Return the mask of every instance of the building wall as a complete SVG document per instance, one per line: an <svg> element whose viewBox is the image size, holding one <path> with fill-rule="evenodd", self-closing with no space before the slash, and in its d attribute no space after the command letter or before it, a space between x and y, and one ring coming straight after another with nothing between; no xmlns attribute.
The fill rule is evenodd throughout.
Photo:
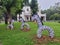
<svg viewBox="0 0 60 45"><path fill-rule="evenodd" d="M19 15L26 21L31 21L31 10L30 6L24 6L22 10L23 10L22 14ZM46 21L46 14L41 14L41 9L39 8L38 7L39 11L37 12L40 18L43 17L43 21ZM17 20L19 18L18 16ZM40 6L39 5L39 7L40 7Z"/></svg>
<svg viewBox="0 0 60 45"><path fill-rule="evenodd" d="M22 10L23 10L23 11L22 15L24 16L22 16L25 21L30 21L31 14L31 10L30 6L24 6Z"/></svg>

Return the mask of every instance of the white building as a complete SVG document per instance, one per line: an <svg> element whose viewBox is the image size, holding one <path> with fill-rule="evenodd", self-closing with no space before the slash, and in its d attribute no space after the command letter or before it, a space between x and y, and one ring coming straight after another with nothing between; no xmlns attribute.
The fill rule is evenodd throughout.
<svg viewBox="0 0 60 45"><path fill-rule="evenodd" d="M30 6L24 6L22 10L23 10L22 15L21 15L25 21L30 21L31 20L31 9ZM22 15L23 15L23 16Z"/></svg>
<svg viewBox="0 0 60 45"><path fill-rule="evenodd" d="M46 12L45 14L41 14L41 9L40 0L38 0L38 10L40 11L37 12L40 18L43 18L43 21L46 21Z"/></svg>
<svg viewBox="0 0 60 45"><path fill-rule="evenodd" d="M22 10L22 14L20 14L21 17L26 21L30 21L31 19L31 10L30 6L24 6ZM17 21L18 19L19 21L18 17L19 18L19 14L17 14Z"/></svg>
<svg viewBox="0 0 60 45"><path fill-rule="evenodd" d="M22 14L20 16L26 21L31 21L31 10L30 6L27 6L25 5L22 10L23 10ZM38 6L38 10L40 11L37 12L40 18L43 18L43 21L46 21L46 14L41 14L41 9L39 4ZM19 20L18 17L19 19L19 15L17 13L17 20Z"/></svg>

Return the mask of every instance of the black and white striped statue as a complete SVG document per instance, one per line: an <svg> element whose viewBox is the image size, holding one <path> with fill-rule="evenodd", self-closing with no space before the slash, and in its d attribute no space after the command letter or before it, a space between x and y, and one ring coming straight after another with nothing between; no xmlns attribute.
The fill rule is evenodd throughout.
<svg viewBox="0 0 60 45"><path fill-rule="evenodd" d="M14 19L10 19L9 18L8 23L7 29L8 29L12 30L14 27Z"/></svg>
<svg viewBox="0 0 60 45"><path fill-rule="evenodd" d="M27 24L21 16L20 19L20 20L22 24L21 25L21 30L25 29L24 28L25 25L28 31L29 29L30 31L30 27L28 23Z"/></svg>
<svg viewBox="0 0 60 45"><path fill-rule="evenodd" d="M42 25L40 18L37 14L34 14L32 17L32 21L36 20L38 25L37 36L39 38L43 37L42 36L42 31L44 30L48 30L49 34L49 37L52 38L54 37L54 33L53 29L48 26Z"/></svg>

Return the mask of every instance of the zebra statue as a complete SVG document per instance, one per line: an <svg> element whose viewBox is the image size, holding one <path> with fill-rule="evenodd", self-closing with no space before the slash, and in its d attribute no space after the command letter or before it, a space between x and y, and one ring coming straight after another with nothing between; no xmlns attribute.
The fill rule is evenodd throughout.
<svg viewBox="0 0 60 45"><path fill-rule="evenodd" d="M42 31L44 30L48 30L49 34L49 37L52 38L54 37L54 33L53 29L47 26L42 25L40 18L37 14L36 14L32 16L32 21L36 20L38 25L37 37L40 38L42 37Z"/></svg>
<svg viewBox="0 0 60 45"><path fill-rule="evenodd" d="M22 24L21 25L21 30L25 29L24 28L24 26L26 26L28 31L29 29L30 31L30 27L28 23L27 24L21 16L20 19L20 20Z"/></svg>
<svg viewBox="0 0 60 45"><path fill-rule="evenodd" d="M8 29L12 30L14 27L14 19L9 19L8 23L10 24L7 25L7 29Z"/></svg>

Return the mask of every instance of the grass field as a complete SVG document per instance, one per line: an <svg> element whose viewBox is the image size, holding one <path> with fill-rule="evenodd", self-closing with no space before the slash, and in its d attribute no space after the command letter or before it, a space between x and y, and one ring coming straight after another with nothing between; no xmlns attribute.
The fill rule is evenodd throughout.
<svg viewBox="0 0 60 45"><path fill-rule="evenodd" d="M35 40L34 37L37 33L37 28L38 30L37 25L38 24L31 22L27 22L30 24L31 30L27 32L24 32L20 30L21 23L17 22L15 22L14 25L15 29L13 30L8 30L6 29L6 25L3 23L0 24L0 45L56 45L60 45L60 41L56 41L52 42L53 41L47 41L47 43L42 42L44 43L35 44L38 42L33 40ZM60 39L60 23L54 22L46 22L43 24L49 26L53 28L55 33L55 38ZM43 31L42 34L44 35L48 35L48 31Z"/></svg>

